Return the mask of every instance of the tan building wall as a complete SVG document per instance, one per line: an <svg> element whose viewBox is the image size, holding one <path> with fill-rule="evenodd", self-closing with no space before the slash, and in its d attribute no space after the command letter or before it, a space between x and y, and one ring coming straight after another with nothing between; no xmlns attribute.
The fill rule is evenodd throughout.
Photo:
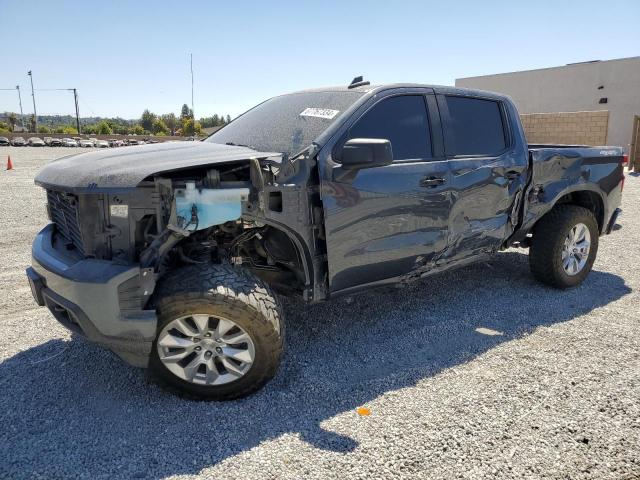
<svg viewBox="0 0 640 480"><path fill-rule="evenodd" d="M528 143L544 143L590 145L606 145L609 116L609 111L585 111L579 112L539 113L520 115Z"/></svg>
<svg viewBox="0 0 640 480"><path fill-rule="evenodd" d="M632 140L633 117L640 114L640 57L619 59L580 63L557 67L526 71L456 79L455 86L493 91L509 95L515 102L520 113L575 112L603 110L609 111L607 144L625 147L627 151Z"/></svg>

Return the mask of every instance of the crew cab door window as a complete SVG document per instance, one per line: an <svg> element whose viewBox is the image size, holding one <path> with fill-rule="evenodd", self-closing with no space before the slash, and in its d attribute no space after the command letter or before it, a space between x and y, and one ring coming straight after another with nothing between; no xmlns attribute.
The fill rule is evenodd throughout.
<svg viewBox="0 0 640 480"><path fill-rule="evenodd" d="M406 95L392 97L382 100L365 113L350 129L348 138L367 138L386 139L391 142L394 160L425 159L432 157L432 149L429 125L424 97L420 95Z"/></svg>
<svg viewBox="0 0 640 480"><path fill-rule="evenodd" d="M495 156L500 154L507 146L502 114L499 103L495 101L475 98L455 96L445 96L449 117L449 122L447 127L446 146L447 156Z"/></svg>

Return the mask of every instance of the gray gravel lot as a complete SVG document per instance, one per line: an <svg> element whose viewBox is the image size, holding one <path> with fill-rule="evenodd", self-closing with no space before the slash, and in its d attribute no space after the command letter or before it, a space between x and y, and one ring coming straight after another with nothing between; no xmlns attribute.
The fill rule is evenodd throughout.
<svg viewBox="0 0 640 480"><path fill-rule="evenodd" d="M602 239L594 271L583 286L565 293L538 285L529 274L526 254L515 250L500 254L489 262L433 277L400 290L383 290L313 307L290 303L286 307L288 326L287 350L280 374L264 390L245 400L227 403L192 402L169 396L146 380L144 371L128 367L112 354L68 334L45 309L35 306L24 276L33 236L46 223L43 192L33 185L33 175L50 159L77 151L70 149L0 147L0 228L0 478L260 478L505 478L640 479L640 241L640 178L628 175L624 196L622 229ZM3 171L8 152L14 161L15 171ZM359 405L371 409L370 417L356 414Z"/></svg>

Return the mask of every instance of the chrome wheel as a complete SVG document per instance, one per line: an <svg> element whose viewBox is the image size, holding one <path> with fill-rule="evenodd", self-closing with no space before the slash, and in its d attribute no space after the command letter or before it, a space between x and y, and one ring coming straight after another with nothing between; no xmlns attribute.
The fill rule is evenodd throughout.
<svg viewBox="0 0 640 480"><path fill-rule="evenodd" d="M167 324L158 335L157 349L160 360L167 369L181 379L198 385L220 385L232 382L242 377L250 370L255 358L255 348L250 336L239 326L231 320L206 314L194 314L175 319Z"/></svg>
<svg viewBox="0 0 640 480"><path fill-rule="evenodd" d="M569 232L565 239L562 254L562 263L564 270L568 275L572 276L576 275L582 271L588 261L591 242L591 237L588 227L582 223L577 223Z"/></svg>

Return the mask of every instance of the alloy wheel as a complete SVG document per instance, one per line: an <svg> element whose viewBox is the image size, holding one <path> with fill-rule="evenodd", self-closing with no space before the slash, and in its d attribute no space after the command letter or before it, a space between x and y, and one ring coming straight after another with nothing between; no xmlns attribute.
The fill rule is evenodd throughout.
<svg viewBox="0 0 640 480"><path fill-rule="evenodd" d="M201 385L220 385L230 383L242 377L250 370L255 358L255 348L252 339L240 326L228 319L206 314L193 314L170 321L160 332L157 342L157 349L160 360L167 369L182 380Z"/></svg>
<svg viewBox="0 0 640 480"><path fill-rule="evenodd" d="M584 223L579 223L570 230L565 239L562 251L562 263L564 271L571 276L576 275L582 271L588 261L591 242L591 236L588 228Z"/></svg>

